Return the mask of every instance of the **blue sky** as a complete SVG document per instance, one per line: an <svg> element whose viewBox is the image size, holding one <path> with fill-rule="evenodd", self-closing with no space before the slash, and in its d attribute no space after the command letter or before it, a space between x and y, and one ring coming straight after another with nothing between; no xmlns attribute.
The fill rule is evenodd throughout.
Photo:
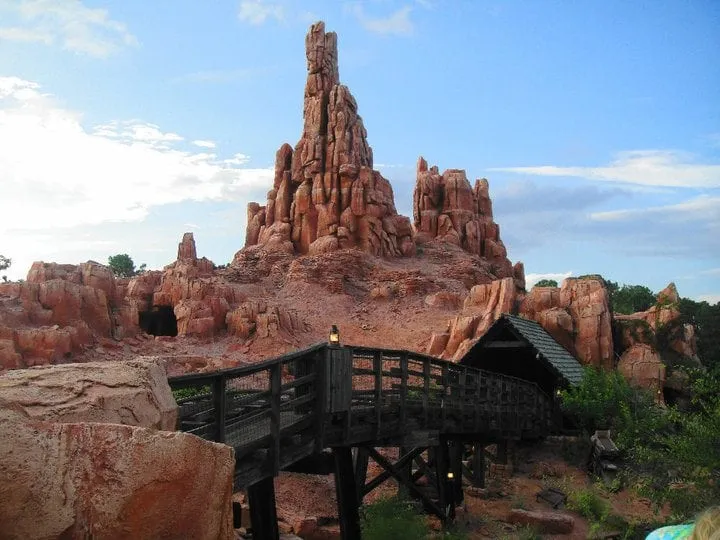
<svg viewBox="0 0 720 540"><path fill-rule="evenodd" d="M470 179L487 176L501 233L513 261L522 260L533 278L598 273L620 283L642 283L657 291L674 280L683 296L720 301L720 14L719 1L602 1L368 0L364 1L26 0L0 0L0 252L15 261L7 276L23 278L33 259L75 263L124 252L156 269L172 261L182 232L194 231L199 251L221 265L243 246L246 203L264 200L271 181L275 150L285 141L295 144L300 134L305 69L304 36L310 23L320 19L339 36L340 77L356 96L378 167L393 184L398 211L409 216L418 155L441 168L465 168Z"/></svg>

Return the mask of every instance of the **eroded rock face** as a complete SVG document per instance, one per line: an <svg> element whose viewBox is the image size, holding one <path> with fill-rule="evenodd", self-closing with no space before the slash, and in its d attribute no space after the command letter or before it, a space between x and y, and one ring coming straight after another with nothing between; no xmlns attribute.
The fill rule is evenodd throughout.
<svg viewBox="0 0 720 540"><path fill-rule="evenodd" d="M232 448L178 432L161 432L146 428L100 423L55 423L33 420L23 421L19 414L10 420L7 410L0 414L0 451L0 528L3 538L13 539L46 538L168 538L233 539L231 502L234 461Z"/></svg>
<svg viewBox="0 0 720 540"><path fill-rule="evenodd" d="M457 245L469 252L488 259L500 268L499 272L502 277L516 275L519 287L524 288L524 269L520 266L514 268L507 258L507 252L499 233L499 225L493 221L492 204L489 195L489 185L487 179L478 179L472 187L464 170L450 169L440 174L437 166L430 167L424 158L420 156L417 166L417 179L413 197L414 217L414 226L417 232L416 241L419 244L438 238Z"/></svg>
<svg viewBox="0 0 720 540"><path fill-rule="evenodd" d="M226 321L229 334L245 339L255 336L259 338L272 338L277 336L281 333L288 335L293 335L298 332L306 331L306 328L296 311L285 309L280 306L270 306L264 301L254 300L243 303L236 309L227 313Z"/></svg>
<svg viewBox="0 0 720 540"><path fill-rule="evenodd" d="M119 338L131 336L138 330L137 310L120 295L116 280L109 268L92 261L78 265L65 265L37 262L32 265L26 282L0 284L0 368L19 368L65 361L99 337L112 337Z"/></svg>
<svg viewBox="0 0 720 540"><path fill-rule="evenodd" d="M233 539L231 501L234 449L179 432L157 430L175 430L177 406L170 391L163 367L159 362L129 361L115 364L107 363L72 364L11 371L0 377L0 537L10 539L51 538L191 538Z"/></svg>
<svg viewBox="0 0 720 540"><path fill-rule="evenodd" d="M601 278L566 278L560 287L534 287L525 297L519 307L519 314L536 321L583 364L610 369L614 368L611 319L607 289Z"/></svg>
<svg viewBox="0 0 720 540"><path fill-rule="evenodd" d="M148 427L174 431L177 419L177 406L170 390L164 367L158 362L133 360L119 363L97 362L48 366L41 369L19 369L10 371L0 377L0 399L6 404L11 404L30 418L54 422L104 422Z"/></svg>
<svg viewBox="0 0 720 540"><path fill-rule="evenodd" d="M247 217L246 247L259 245L269 250L315 255L342 249L355 247L376 255L387 256L410 256L415 250L409 218L397 214L391 184L373 166L372 151L367 142L367 134L357 110L357 104L348 88L339 82L337 35L332 32L326 33L323 22L313 24L306 37L307 79L305 89L303 115L304 123L302 136L294 149L288 144L282 145L276 154L274 182L265 206L254 203L248 204Z"/></svg>
<svg viewBox="0 0 720 540"><path fill-rule="evenodd" d="M662 393L662 389L664 385L666 376L666 370L665 366L662 362L659 355L652 346L645 344L635 344L624 352L619 361L617 368L620 373L632 384L649 390L656 396L659 402L663 402Z"/></svg>
<svg viewBox="0 0 720 540"><path fill-rule="evenodd" d="M438 355L447 359L458 360L464 356L476 340L482 336L503 313L514 313L517 299L517 292L513 278L509 277L501 280L495 280L488 284L474 286L465 300L460 314L450 322L447 331L432 335L427 354Z"/></svg>

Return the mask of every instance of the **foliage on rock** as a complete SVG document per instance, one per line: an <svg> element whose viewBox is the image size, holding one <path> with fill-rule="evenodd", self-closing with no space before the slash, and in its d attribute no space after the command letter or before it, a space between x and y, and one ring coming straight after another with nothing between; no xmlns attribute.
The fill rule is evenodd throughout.
<svg viewBox="0 0 720 540"><path fill-rule="evenodd" d="M656 303L656 298L652 291L647 287L642 285L636 285L622 284L621 286L616 282L604 280L609 293L611 307L615 313L630 314L646 310Z"/></svg>
<svg viewBox="0 0 720 540"><path fill-rule="evenodd" d="M534 286L537 287L558 287L558 283L556 280L548 279L543 279L536 282Z"/></svg>

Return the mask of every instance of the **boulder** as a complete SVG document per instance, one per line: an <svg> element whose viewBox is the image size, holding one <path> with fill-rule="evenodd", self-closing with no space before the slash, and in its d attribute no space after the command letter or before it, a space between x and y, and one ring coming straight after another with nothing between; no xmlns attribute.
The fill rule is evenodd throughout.
<svg viewBox="0 0 720 540"><path fill-rule="evenodd" d="M568 534L572 532L575 523L574 518L570 515L558 512L530 511L519 509L511 509L506 520L510 523L529 526L535 529L542 534Z"/></svg>
<svg viewBox="0 0 720 540"><path fill-rule="evenodd" d="M42 368L11 370L0 377L0 397L6 404L11 404L30 418L56 422L100 422L149 427L174 431L177 419L177 406L168 385L164 367L160 363L134 360L118 363L96 362L77 364L54 365Z"/></svg>
<svg viewBox="0 0 720 540"><path fill-rule="evenodd" d="M179 432L161 432L146 428L102 423L54 423L27 419L4 408L0 415L0 441L0 528L3 538L20 540L47 538L104 538L233 539L231 499L234 458L233 448Z"/></svg>
<svg viewBox="0 0 720 540"><path fill-rule="evenodd" d="M665 381L666 370L665 366L662 362L659 355L652 346L645 344L638 343L629 348L622 354L617 367L618 371L632 384L646 389L656 395L659 402L663 402L662 391Z"/></svg>

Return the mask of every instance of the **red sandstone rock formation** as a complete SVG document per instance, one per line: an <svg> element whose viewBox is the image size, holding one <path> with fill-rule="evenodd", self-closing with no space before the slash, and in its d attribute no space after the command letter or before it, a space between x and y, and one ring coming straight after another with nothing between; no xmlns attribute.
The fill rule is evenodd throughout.
<svg viewBox="0 0 720 540"><path fill-rule="evenodd" d="M507 258L507 252L499 233L499 225L493 221L492 204L489 195L489 185L486 179L478 179L472 188L464 170L450 169L440 174L437 166L429 167L424 157L419 157L417 167L417 180L413 197L414 226L417 232L415 241L420 244L436 238L458 245L467 251L485 258L496 264L496 272L499 277L507 277L515 275L519 281L518 285L524 289L524 271L521 265L514 268Z"/></svg>
<svg viewBox="0 0 720 540"><path fill-rule="evenodd" d="M614 368L612 333L607 291L601 279L566 279L561 288L547 287L535 287L525 295L517 289L516 282L510 277L487 284L474 286L465 302L461 313L449 323L446 332L433 334L428 347L428 354L439 355L445 358L460 359L471 347L503 313L518 314L538 322L561 344L577 357L580 362L609 369Z"/></svg>
<svg viewBox="0 0 720 540"><path fill-rule="evenodd" d="M667 287L658 293L656 304L645 311L627 315L617 314L613 317L622 330L622 348L627 349L637 344L658 345L659 337L670 350L661 352L673 352L695 363L699 363L694 329L692 325L682 323L679 302L680 298L674 283L670 283Z"/></svg>
<svg viewBox="0 0 720 540"><path fill-rule="evenodd" d="M72 265L36 262L32 265L26 282L0 284L0 368L14 368L60 362L92 343L96 337L113 337L120 338L133 335L137 328L138 313L134 306L119 295L116 280L109 268L94 262Z"/></svg>
<svg viewBox="0 0 720 540"><path fill-rule="evenodd" d="M657 352L652 346L645 344L635 344L623 352L617 366L618 371L632 384L638 386L648 389L655 395L658 402L663 402L662 389L664 386L666 375L666 368Z"/></svg>
<svg viewBox="0 0 720 540"><path fill-rule="evenodd" d="M492 281L491 283L472 287L459 315L449 323L446 332L433 334L428 349L428 354L441 356L443 358L458 360L467 352L475 341L483 335L492 324L496 320L504 313L511 313L515 311L515 305L517 298L517 292L513 278L509 277L501 280Z"/></svg>
<svg viewBox="0 0 720 540"><path fill-rule="evenodd" d="M312 26L306 37L306 50L308 75L305 89L303 115L304 120L303 135L294 150L287 144L282 145L276 155L274 184L268 194L266 207L255 203L249 203L246 247L258 245L266 249L305 254L316 254L353 247L378 255L389 256L410 256L415 250L409 218L397 214L391 184L373 169L372 151L367 142L367 134L357 110L357 104L347 87L339 83L336 33L325 33L324 23L318 22Z"/></svg>
<svg viewBox="0 0 720 540"><path fill-rule="evenodd" d="M234 461L232 448L181 432L159 431L155 428L174 430L177 409L161 365L131 362L119 364L79 364L9 372L0 378L3 397L0 406L0 529L2 538L172 538L233 539L231 502Z"/></svg>

